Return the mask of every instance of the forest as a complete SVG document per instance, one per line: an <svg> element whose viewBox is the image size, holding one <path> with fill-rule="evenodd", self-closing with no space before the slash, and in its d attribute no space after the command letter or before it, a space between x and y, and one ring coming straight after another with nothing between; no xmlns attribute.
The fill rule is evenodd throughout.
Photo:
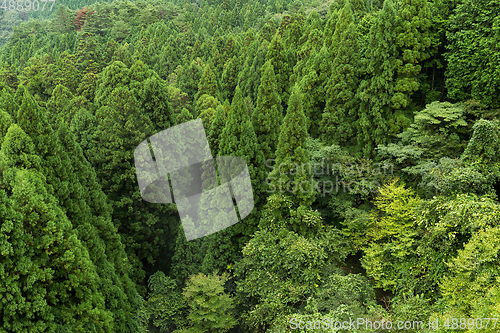
<svg viewBox="0 0 500 333"><path fill-rule="evenodd" d="M56 0L52 10L35 10L34 0L5 1L0 8L0 333L252 332L257 333L313 332L499 332L500 305L500 8L498 0L120 0L108 1ZM189 242L176 205L147 202L141 195L134 160L135 148L154 134L200 118L212 156L236 156L246 161L254 202L253 211L235 225Z"/></svg>

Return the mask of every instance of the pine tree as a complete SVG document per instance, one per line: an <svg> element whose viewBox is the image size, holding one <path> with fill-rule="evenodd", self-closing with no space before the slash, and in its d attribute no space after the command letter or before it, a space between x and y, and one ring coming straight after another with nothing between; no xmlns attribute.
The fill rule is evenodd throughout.
<svg viewBox="0 0 500 333"><path fill-rule="evenodd" d="M166 212L170 209L168 205L155 205L144 202L139 191L134 168L134 151L138 144L154 133L153 126L148 115L142 112L139 101L135 98L134 93L125 87L115 88L108 99L108 105L100 108L96 114L99 124L94 136L93 147L89 153L90 160L95 168L103 189L110 201L113 208L113 216L115 224L122 235L129 259L134 267L133 280L139 283L145 283L145 270L152 266L166 245L165 224L170 216Z"/></svg>
<svg viewBox="0 0 500 333"><path fill-rule="evenodd" d="M358 37L351 8L350 1L346 1L344 8L339 13L339 17L332 41L332 45L330 53L333 55L333 61L331 65L332 76L329 77L326 89L327 100L321 124L321 135L324 140L330 144L334 143L337 144L346 145L355 133L355 123L357 111L359 106L355 96L359 81L360 71L359 54Z"/></svg>
<svg viewBox="0 0 500 333"><path fill-rule="evenodd" d="M96 117L91 113L87 110L80 110L71 121L70 128L74 135L75 135L75 139L82 149L86 158L89 159L89 151L94 147L93 138L98 126L98 121Z"/></svg>
<svg viewBox="0 0 500 333"><path fill-rule="evenodd" d="M8 113L2 109L0 109L0 148L7 131L9 128L13 123L13 119L10 115L9 113Z"/></svg>
<svg viewBox="0 0 500 333"><path fill-rule="evenodd" d="M82 81L81 80L81 76L76 65L76 60L74 55L68 54L65 50L59 57L57 64L58 69L59 73L58 77L55 82L68 88L72 93L76 92L78 82Z"/></svg>
<svg viewBox="0 0 500 333"><path fill-rule="evenodd" d="M2 173L0 196L0 220L2 220L2 255L3 259L1 264L2 298L8 300L10 305L0 307L2 318L2 330L15 332L39 331L110 332L113 326L111 313L105 309L104 296L98 291L100 282L95 267L89 256L89 252L78 238L72 224L46 184L42 164L43 159L35 153L37 144L17 125L11 125L0 150L0 161ZM30 107L23 102L24 108Z"/></svg>
<svg viewBox="0 0 500 333"><path fill-rule="evenodd" d="M210 129L207 135L207 139L213 156L219 156L219 151L220 137L224 128L226 123L227 115L224 106L218 105L214 116L210 125Z"/></svg>
<svg viewBox="0 0 500 333"><path fill-rule="evenodd" d="M254 201L254 207L253 212L242 221L213 235L208 246L207 255L204 260L203 269L206 272L211 272L217 269L224 269L226 265L235 262L242 247L256 229L258 221L259 208L263 192L263 187L264 175L263 171L264 161L264 156L261 150L241 93L239 86L237 86L226 124L220 137L218 155L223 156L234 156L243 158L247 164L252 186Z"/></svg>
<svg viewBox="0 0 500 333"><path fill-rule="evenodd" d="M383 8L377 16L375 21L369 32L369 44L365 55L368 77L361 82L358 92L361 103L358 115L359 119L357 124L358 130L357 142L363 149L365 155L371 155L376 144L386 144L388 136L397 134L402 129L398 124L398 114L395 114L391 108L391 100L395 94L396 74L399 63L397 47L397 35L395 29L397 22L397 17L391 0L385 0Z"/></svg>
<svg viewBox="0 0 500 333"><path fill-rule="evenodd" d="M309 132L311 137L315 138L319 137L319 127L326 102L326 85L331 74L331 58L327 48L324 46L315 52L311 52L309 59L304 66L303 72L303 76L300 80L298 86L303 95L303 104L307 119L310 119L310 125Z"/></svg>
<svg viewBox="0 0 500 333"><path fill-rule="evenodd" d="M203 71L202 63L200 58L196 58L198 59L192 61L188 66L183 66L179 76L177 86L184 92L188 94L189 99L192 104L196 94L198 90L198 84L200 81Z"/></svg>
<svg viewBox="0 0 500 333"><path fill-rule="evenodd" d="M224 70L222 74L221 84L222 98L231 101L234 95L234 91L236 87L238 78L239 70L238 58L235 56L229 60L224 66Z"/></svg>
<svg viewBox="0 0 500 333"><path fill-rule="evenodd" d="M95 97L95 92L97 87L98 77L96 74L92 73L88 73L83 76L82 80L77 89L77 95L85 97L87 100L93 102Z"/></svg>
<svg viewBox="0 0 500 333"><path fill-rule="evenodd" d="M175 124L178 125L188 121L193 120L193 117L191 113L185 108L183 108L181 112L176 118Z"/></svg>
<svg viewBox="0 0 500 333"><path fill-rule="evenodd" d="M260 83L260 76L261 72L260 70L265 62L265 55L269 42L265 39L263 40L258 38L250 45L241 71L239 75L238 82L244 96L249 96L254 103L257 99L258 87Z"/></svg>
<svg viewBox="0 0 500 333"><path fill-rule="evenodd" d="M73 21L73 12L63 5L59 5L57 9L55 10L54 15L55 19L53 21L53 29L59 33L59 34L63 34L71 32L76 29L75 24Z"/></svg>
<svg viewBox="0 0 500 333"><path fill-rule="evenodd" d="M257 102L257 108L252 117L253 126L259 142L260 148L263 152L266 161L274 158L276 150L276 146L283 115L280 95L279 95L273 66L269 60L264 65L262 69L261 83L259 87Z"/></svg>
<svg viewBox="0 0 500 333"><path fill-rule="evenodd" d="M69 123L74 115L70 113L70 102L74 97L72 93L65 86L59 85L55 88L52 96L46 105L51 124L56 124L62 121Z"/></svg>
<svg viewBox="0 0 500 333"><path fill-rule="evenodd" d="M64 122L58 124L56 132L52 131L46 119L43 109L38 108L32 97L26 93L24 101L19 111L18 122L27 134L31 135L35 144L35 150L42 159L41 168L43 172L48 192L56 198L62 210L77 231L82 244L89 252L89 257L96 267L96 272L99 282L98 291L103 295L108 310L112 311L117 321L114 326L115 332L126 332L137 329L135 318L129 315L137 309L136 297L138 292L128 276L130 268L120 237L111 219L112 212L105 195L102 191L93 168L83 155L82 151Z"/></svg>
<svg viewBox="0 0 500 333"><path fill-rule="evenodd" d="M205 66L205 68L198 85L198 90L195 99L196 102L202 95L207 94L216 98L220 100L218 84L217 78L214 72L213 65L210 63Z"/></svg>
<svg viewBox="0 0 500 333"><path fill-rule="evenodd" d="M263 211L259 226L263 228L277 228L286 227L304 236L316 232L322 222L318 212L313 212L310 207L316 197L315 186L312 178L313 174L309 162L309 154L306 149L307 129L307 119L304 112L300 94L298 87L294 88L288 104L288 109L281 128L276 155L276 162L266 182L272 186L271 192Z"/></svg>
<svg viewBox="0 0 500 333"><path fill-rule="evenodd" d="M282 103L283 107L286 107L286 104L290 95L288 91L289 87L289 79L293 70L289 66L285 46L282 41L281 35L277 33L273 38L268 48L265 60L270 61L273 66L275 72L278 91L279 94L282 98Z"/></svg>
<svg viewBox="0 0 500 333"><path fill-rule="evenodd" d="M19 106L16 102L15 99L14 95L11 91L11 90L4 87L0 94L0 109L3 109L14 118L17 117L17 114Z"/></svg>
<svg viewBox="0 0 500 333"><path fill-rule="evenodd" d="M422 68L421 63L430 57L429 50L431 46L430 30L431 24L431 16L427 1L423 0L414 1L404 0L399 11L399 18L396 30L397 38L396 36L397 47L400 54L400 60L396 80L395 93L391 100L391 104L394 109L399 109L407 107L411 102L411 95L419 89L420 84L418 76Z"/></svg>
<svg viewBox="0 0 500 333"><path fill-rule="evenodd" d="M470 99L480 100L486 106L494 108L500 107L500 102L497 97L500 93L500 77L498 73L498 61L500 54L499 44L500 39L497 32L498 20L500 10L497 2L492 0L465 0L457 3L449 22L449 28L446 35L448 41L446 57L447 63L446 74L446 86L450 98L459 101ZM455 3L451 2L452 9Z"/></svg>
<svg viewBox="0 0 500 333"><path fill-rule="evenodd" d="M65 211L67 216L77 231L82 244L88 249L90 258L96 266L96 271L99 277L100 289L106 302L106 306L113 314L114 332L124 332L137 331L138 323L133 315L138 308L137 299L138 295L135 285L128 275L131 267L119 234L112 221L112 211L108 201L98 182L96 173L85 157L83 153L66 124L62 123L59 127L55 136L64 153L59 155L65 167L63 172L57 172L62 184L68 184L68 191L64 196L58 195L59 202Z"/></svg>
<svg viewBox="0 0 500 333"><path fill-rule="evenodd" d="M97 89L95 93L95 99L96 107L100 107L109 104L109 99L113 90L122 87L127 86L130 82L130 70L123 62L119 61L115 61L105 68L99 76L97 83Z"/></svg>
<svg viewBox="0 0 500 333"><path fill-rule="evenodd" d="M141 61L137 61L130 69L130 86L138 101L142 112L148 115L154 125L154 131L160 131L168 128L174 123L172 116L173 112L169 102L168 88L164 82L154 71L150 69Z"/></svg>

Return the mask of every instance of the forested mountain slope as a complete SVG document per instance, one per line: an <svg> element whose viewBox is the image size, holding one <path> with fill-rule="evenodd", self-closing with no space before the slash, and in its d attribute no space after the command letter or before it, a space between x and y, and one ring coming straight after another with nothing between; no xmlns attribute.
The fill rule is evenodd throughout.
<svg viewBox="0 0 500 333"><path fill-rule="evenodd" d="M493 321L500 309L500 182L500 145L498 115L500 104L500 8L495 0L341 0L332 2L275 0L125 1L101 2L73 0L55 3L53 12L1 10L0 15L0 197L0 332L286 332L316 321L329 324L365 318L356 331L372 332L366 321L392 323L394 332L498 331ZM247 161L255 207L246 219L217 233L187 242L176 205L150 203L141 198L134 163L134 148L155 133L197 118L201 119L213 155L236 156ZM475 318L472 325L459 318ZM439 328L428 327L438 319ZM354 332L351 326L338 332Z"/></svg>

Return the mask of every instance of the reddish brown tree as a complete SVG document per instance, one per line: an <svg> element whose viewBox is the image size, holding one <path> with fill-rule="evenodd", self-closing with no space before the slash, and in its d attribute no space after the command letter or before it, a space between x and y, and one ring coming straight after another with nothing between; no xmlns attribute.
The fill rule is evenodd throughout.
<svg viewBox="0 0 500 333"><path fill-rule="evenodd" d="M84 7L82 9L77 11L77 15L74 24L75 22L76 28L77 26L77 31L81 31L81 28L83 25L84 24L87 13L87 9L88 8Z"/></svg>

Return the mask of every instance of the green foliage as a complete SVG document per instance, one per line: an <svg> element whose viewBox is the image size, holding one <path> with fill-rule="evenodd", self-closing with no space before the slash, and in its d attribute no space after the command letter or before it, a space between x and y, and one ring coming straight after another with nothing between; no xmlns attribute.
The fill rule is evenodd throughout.
<svg viewBox="0 0 500 333"><path fill-rule="evenodd" d="M446 197L440 196L428 201L424 201L414 210L413 226L401 235L398 235L399 241L391 243L400 244L390 256L381 256L386 247L382 244L374 247L371 255L363 259L364 265L371 271L370 275L378 276L381 282L385 282L386 287L396 294L423 294L424 298L428 298L434 301L440 297L438 285L443 276L449 275L449 268L445 263L456 256L473 235L483 230L498 224L499 205L488 196L479 197L472 194L461 194L454 196ZM380 258L378 267L370 263L378 252ZM389 275L393 278L388 280Z"/></svg>
<svg viewBox="0 0 500 333"><path fill-rule="evenodd" d="M278 32L273 38L267 49L267 53L265 59L266 61L270 61L273 66L275 73L278 92L282 98L282 105L286 107L288 100L290 96L289 89L289 78L292 72L292 70L289 66L288 60L287 60L285 47L282 40L281 36Z"/></svg>
<svg viewBox="0 0 500 333"><path fill-rule="evenodd" d="M190 3L177 0L104 2L67 0L52 11L0 11L0 188L0 332L223 332L289 332L292 318L311 322L327 318L339 322L355 318L396 321L439 319L441 325L447 317L495 318L500 300L497 247L500 182L498 126L498 21L499 13L497 0L412 0L384 1L343 0L330 3L317 1L201 0ZM256 206L243 221L212 235L188 242L174 205L151 204L143 200L138 190L133 153L136 146L154 134L194 118L201 118L213 155L240 156L247 162Z"/></svg>
<svg viewBox="0 0 500 333"><path fill-rule="evenodd" d="M396 181L393 181L380 189L377 197L374 203L379 213L373 216L367 227L366 231L357 242L363 244L365 255L362 260L363 265L368 275L376 281L375 286L387 290L394 291L403 286L403 282L395 279L401 270L409 270L411 263L409 257L413 252L415 244L414 209L419 205L420 199L412 191Z"/></svg>
<svg viewBox="0 0 500 333"><path fill-rule="evenodd" d="M317 241L312 241L284 228L273 231L264 229L257 232L243 250L244 257L235 268L235 273L242 279L238 284L238 292L244 297L241 301L250 309L243 315L248 326L264 330L272 325L273 321L281 316L293 313L295 309L311 295L317 294L317 287L320 283L320 272L327 255L325 251Z"/></svg>
<svg viewBox="0 0 500 333"><path fill-rule="evenodd" d="M319 213L311 210L310 206L313 202L316 196L315 188L310 167L308 169L309 155L306 150L307 122L300 99L298 89L294 89L291 95L287 112L282 124L277 147L275 166L268 176L266 182L273 188L266 190L271 194L267 201L260 224L262 228L270 227L274 228L286 225L294 231L302 235L317 231L321 224L321 219Z"/></svg>
<svg viewBox="0 0 500 333"><path fill-rule="evenodd" d="M496 108L500 106L497 96L499 92L499 85L497 60L499 55L498 42L499 37L495 32L500 11L496 1L486 0L476 1L467 0L457 3L449 22L449 28L446 35L448 41L446 57L448 64L446 72L447 79L446 84L450 98L457 100L475 99L490 107Z"/></svg>
<svg viewBox="0 0 500 333"><path fill-rule="evenodd" d="M224 292L224 285L228 279L227 275L221 275L213 274L207 276L201 273L190 277L184 290L183 296L190 309L187 318L189 324L188 328L175 331L181 333L198 333L215 331L223 333L234 327L237 322L232 313L234 306L233 298L228 294Z"/></svg>
<svg viewBox="0 0 500 333"><path fill-rule="evenodd" d="M498 239L500 232L497 219L495 226L486 228L475 233L463 249L458 251L458 255L449 262L450 275L443 277L440 287L443 295L443 302L447 302L446 307L447 313L454 314L461 314L469 316L485 315L496 311L498 307L499 273L499 268L496 262L498 259Z"/></svg>
<svg viewBox="0 0 500 333"><path fill-rule="evenodd" d="M402 140L397 143L393 143L386 145L378 145L378 151L382 157L390 156L391 160L404 167L410 167L425 162L438 160L443 157L458 158L465 148L468 137L467 133L470 128L465 108L462 104L452 104L448 102L433 102L420 111L415 113L414 119L414 123L404 131L397 136Z"/></svg>
<svg viewBox="0 0 500 333"><path fill-rule="evenodd" d="M252 115L252 121L261 149L264 153L265 160L267 161L274 158L279 134L279 129L282 121L283 113L281 104L281 100L276 83L276 78L274 72L273 66L270 61L267 61L262 69L261 83L259 86L256 111Z"/></svg>
<svg viewBox="0 0 500 333"><path fill-rule="evenodd" d="M95 266L89 256L89 250L83 245L66 214L64 209L59 206L57 198L52 195L42 171L41 160L35 150L36 145L26 133L17 125L11 125L0 150L0 161L2 173L0 196L2 196L0 214L2 222L2 241L1 250L3 259L1 266L3 303L0 307L2 314L2 330L20 332L64 331L85 332L91 331L110 332L113 325L111 312L105 308L104 298L98 287L100 283Z"/></svg>
<svg viewBox="0 0 500 333"><path fill-rule="evenodd" d="M264 173L263 169L264 163L264 156L261 150L249 115L243 100L239 86L237 86L224 129L220 135L218 155L225 156L234 156L243 158L247 164L251 182L254 198L254 208L250 214L242 221L234 225L219 232L209 239L209 243L203 266L203 270L207 272L212 272L217 269L221 270L226 268L228 264L234 263L239 256L239 252L243 246L248 240L252 234L256 231L260 212L257 207L262 206Z"/></svg>
<svg viewBox="0 0 500 333"><path fill-rule="evenodd" d="M5 135L10 126L11 124L12 126L13 121L12 117L5 111L2 109L0 109L0 147L2 143Z"/></svg>
<svg viewBox="0 0 500 333"><path fill-rule="evenodd" d="M354 125L356 120L355 110L359 107L359 103L355 97L357 87L359 84L359 71L360 73L358 37L349 0L344 7L339 13L339 17L330 49L330 53L333 58L331 69L332 76L329 77L326 87L326 93L329 97L326 101L326 105L321 122L321 133L324 140L329 143L333 143L345 145L353 138L355 131Z"/></svg>
<svg viewBox="0 0 500 333"><path fill-rule="evenodd" d="M174 279L167 276L161 271L159 271L149 277L148 284L150 292L147 302L150 313L152 317L152 323L163 332L171 332L177 327L181 327L185 325L185 320L182 319L185 314L187 305Z"/></svg>

